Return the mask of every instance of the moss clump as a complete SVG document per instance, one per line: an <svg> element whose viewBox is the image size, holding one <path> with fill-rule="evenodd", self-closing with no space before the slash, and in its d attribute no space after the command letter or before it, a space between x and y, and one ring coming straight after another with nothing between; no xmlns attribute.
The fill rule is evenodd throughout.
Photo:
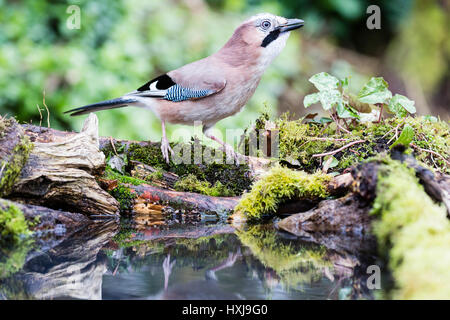
<svg viewBox="0 0 450 320"><path fill-rule="evenodd" d="M271 226L258 225L254 225L245 230L237 230L236 233L241 241L245 246L249 247L253 254L265 267L270 268L275 271L280 278L283 284L289 287L293 287L303 284L309 284L316 280L319 280L323 275L323 269L332 267L332 263L326 257L327 253L325 247L311 244L306 244L298 245L298 242L290 242L278 237L275 230Z"/></svg>
<svg viewBox="0 0 450 320"><path fill-rule="evenodd" d="M30 153L33 147L33 143L29 139L27 136L23 136L18 144L15 146L9 159L3 160L0 163L0 197L4 196L9 194L15 182L19 176L23 167L27 161Z"/></svg>
<svg viewBox="0 0 450 320"><path fill-rule="evenodd" d="M132 208L134 203L134 200L137 196L137 194L130 191L130 189L120 183L119 183L117 187L110 191L110 194L119 202L121 211L126 212L131 211Z"/></svg>
<svg viewBox="0 0 450 320"><path fill-rule="evenodd" d="M16 244L20 243L23 239L31 235L32 233L29 228L32 225L28 222L27 222L22 211L15 205L9 202L4 200L0 200L0 227L1 243L6 244Z"/></svg>
<svg viewBox="0 0 450 320"><path fill-rule="evenodd" d="M133 206L133 202L137 195L136 193L130 191L130 189L123 184L127 184L138 185L148 183L145 181L140 179L125 175L120 174L109 166L107 166L103 175L101 178L107 180L117 180L117 187L116 187L108 192L119 202L120 206L120 210L126 212L130 211Z"/></svg>
<svg viewBox="0 0 450 320"><path fill-rule="evenodd" d="M330 180L330 177L319 172L313 174L309 174L302 171L296 171L278 166L274 167L258 181L252 187L249 193L244 194L238 205L236 206L235 211L239 211L245 214L250 221L261 219L263 216L275 213L279 205L285 201L291 199L315 199L326 198L328 194L325 183Z"/></svg>
<svg viewBox="0 0 450 320"><path fill-rule="evenodd" d="M314 122L303 123L303 119L295 120L288 120L288 116L284 115L274 123L279 130L280 145L279 143L280 160L299 167L308 172L313 172L322 167L323 161L318 157L311 156L336 150L354 141L365 140L365 142L356 144L337 153L333 156L340 162L333 170L340 172L344 169L363 160L389 149L390 145L395 142L395 127L399 134L404 126L409 124L414 130L413 144L423 149L415 149L416 158L428 166L440 171L450 173L450 168L444 159L450 159L450 128L447 122L435 120L429 117L412 117L387 119L379 123L357 123L349 126L350 134L342 131L338 134L334 123L326 127L322 124ZM438 153L443 157L425 151L425 149Z"/></svg>
<svg viewBox="0 0 450 320"><path fill-rule="evenodd" d="M147 183L147 181L145 180L121 174L113 169L109 166L107 166L103 175L103 178L109 180L116 180L120 183L131 184L136 186Z"/></svg>
<svg viewBox="0 0 450 320"><path fill-rule="evenodd" d="M189 174L176 182L175 186L174 186L176 190L180 191L195 192L211 196L231 196L235 194L226 187L218 180L212 187L210 182L206 181L200 181L194 174Z"/></svg>
<svg viewBox="0 0 450 320"><path fill-rule="evenodd" d="M6 278L12 275L21 270L25 262L28 253L32 248L34 241L31 239L20 240L20 243L15 244L11 246L9 245L5 247L3 243L0 249L0 279Z"/></svg>
<svg viewBox="0 0 450 320"><path fill-rule="evenodd" d="M174 173L181 177L195 176L201 183L208 183L216 190L223 190L225 193L216 194L220 196L233 196L241 194L250 187L252 180L249 173L250 171L248 165L244 164L237 166L234 164L227 164L224 157L222 163L205 163L205 160L200 164L194 164L191 158L191 163L186 163L176 164L172 162L168 165L162 157L159 143L146 146L142 146L138 144L131 144L127 152L127 158L130 160L135 160L151 166L157 168ZM199 148L205 154L214 154L214 152L204 152L207 147L199 145L195 143L189 144L187 148L191 151L191 155L195 153L195 148ZM199 192L194 188L190 188L194 192Z"/></svg>
<svg viewBox="0 0 450 320"><path fill-rule="evenodd" d="M448 299L450 295L450 222L447 218L445 208L434 203L424 190L412 170L399 163L394 162L382 167L379 172L377 188L377 196L374 203L372 213L378 215L379 219L373 226L373 231L377 237L381 253L389 259L389 266L395 281L395 288L391 293L394 299Z"/></svg>

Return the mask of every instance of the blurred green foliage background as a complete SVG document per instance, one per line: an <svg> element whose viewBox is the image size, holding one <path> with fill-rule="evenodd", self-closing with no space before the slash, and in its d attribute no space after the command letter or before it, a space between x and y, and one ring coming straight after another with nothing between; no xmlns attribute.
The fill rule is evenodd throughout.
<svg viewBox="0 0 450 320"><path fill-rule="evenodd" d="M415 100L419 114L433 114L449 119L450 77L449 2L422 0L375 1L361 0L285 0L278 1L260 0L189 0L149 1L127 0L116 1L100 0L45 1L37 0L0 0L0 115L11 114L22 122L40 123L38 105L43 111L42 125L47 125L46 112L43 106L43 91L50 111L50 120L52 128L79 130L84 117L72 118L62 113L68 109L119 96L124 93L134 90L153 77L215 52L225 43L239 23L256 13L265 12L305 19L305 27L291 34L287 47L265 74L254 96L241 113L219 122L218 128L245 128L264 110L275 116L287 110L299 116L305 113L302 102L305 95L314 91L307 79L316 72L327 71L341 78L351 74L351 89L357 92L370 76L383 76L390 84L391 91L403 94ZM125 108L99 112L100 135L126 139L160 140L160 124L149 111L136 108ZM370 30L366 28L367 6L375 3L381 7L381 30ZM81 10L81 28L70 30L65 24L70 15L66 11L70 5L78 5ZM168 127L170 134L177 126Z"/></svg>

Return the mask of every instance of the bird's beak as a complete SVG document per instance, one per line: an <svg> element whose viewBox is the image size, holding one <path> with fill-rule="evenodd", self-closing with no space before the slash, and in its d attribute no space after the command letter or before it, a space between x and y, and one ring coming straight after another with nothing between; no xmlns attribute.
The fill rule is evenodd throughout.
<svg viewBox="0 0 450 320"><path fill-rule="evenodd" d="M304 25L304 21L300 19L288 19L286 23L277 27L277 31L278 29L281 33L297 29L303 26Z"/></svg>

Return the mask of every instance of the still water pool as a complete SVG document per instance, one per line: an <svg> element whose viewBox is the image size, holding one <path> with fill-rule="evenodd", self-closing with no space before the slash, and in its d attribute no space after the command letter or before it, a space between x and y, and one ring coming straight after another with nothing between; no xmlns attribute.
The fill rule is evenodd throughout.
<svg viewBox="0 0 450 320"><path fill-rule="evenodd" d="M373 296L366 286L367 275L365 271L367 262L359 256L337 249L331 249L278 232L273 226L255 226L238 231L227 225L202 225L194 227L173 226L169 229L150 227L136 229L125 223L110 222L92 225L69 235L50 235L24 247L12 248L0 258L0 299L227 299L369 299Z"/></svg>

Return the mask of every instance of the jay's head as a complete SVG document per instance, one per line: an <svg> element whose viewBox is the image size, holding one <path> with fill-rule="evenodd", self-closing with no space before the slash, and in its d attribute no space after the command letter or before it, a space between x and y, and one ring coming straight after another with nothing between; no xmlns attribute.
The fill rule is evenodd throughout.
<svg viewBox="0 0 450 320"><path fill-rule="evenodd" d="M269 63L274 58L281 52L285 45L291 31L299 28L304 25L304 21L299 19L289 19L271 14L267 13L261 13L263 14L258 14L243 22L235 31L231 38L225 46L225 48L237 50L237 52L250 53L261 57Z"/></svg>

